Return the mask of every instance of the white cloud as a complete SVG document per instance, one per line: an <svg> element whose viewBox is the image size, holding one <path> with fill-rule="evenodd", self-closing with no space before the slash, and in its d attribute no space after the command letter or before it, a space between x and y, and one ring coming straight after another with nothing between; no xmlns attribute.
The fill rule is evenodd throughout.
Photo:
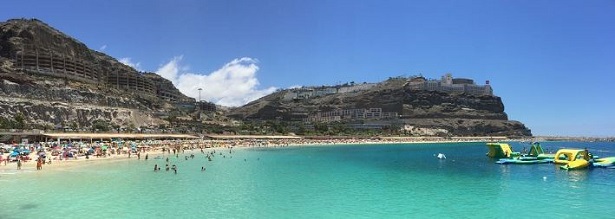
<svg viewBox="0 0 615 219"><path fill-rule="evenodd" d="M200 98L198 89L202 88L200 95L202 100L213 102L220 105L229 106L240 106L274 92L277 88L273 87L262 89L257 89L260 83L256 77L256 73L260 68L257 66L258 60L252 58L246 57L235 59L226 64L219 69L206 75L186 72L188 68L181 65L182 55L174 58L159 68L156 73L169 80L183 93L196 99Z"/></svg>
<svg viewBox="0 0 615 219"><path fill-rule="evenodd" d="M104 51L107 47L107 45L104 45L100 47L99 51Z"/></svg>
<svg viewBox="0 0 615 219"><path fill-rule="evenodd" d="M141 68L141 63L139 62L136 63L132 62L131 58L127 57L119 59L120 62L133 68L137 70L138 71L144 71Z"/></svg>
<svg viewBox="0 0 615 219"><path fill-rule="evenodd" d="M169 80L176 86L177 86L178 82L177 78L179 74L180 70L179 62L180 62L183 57L184 56L177 56L179 57L175 57L167 63L161 66L156 72L159 75Z"/></svg>

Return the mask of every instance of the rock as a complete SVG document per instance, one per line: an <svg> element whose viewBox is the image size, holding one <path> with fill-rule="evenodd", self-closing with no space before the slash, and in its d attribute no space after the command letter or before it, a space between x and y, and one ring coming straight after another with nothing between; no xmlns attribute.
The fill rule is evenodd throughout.
<svg viewBox="0 0 615 219"><path fill-rule="evenodd" d="M11 119L18 113L23 114L27 123L34 126L40 126L46 124L75 123L82 127L92 126L92 121L99 119L115 125L126 126L130 124L135 126L164 124L169 122L150 117L155 112L160 115L177 114L184 117L186 113L178 109L175 103L194 103L194 99L184 95L169 81L156 74L140 72L103 53L89 49L86 45L37 19L13 19L0 23L0 83L0 118Z"/></svg>
<svg viewBox="0 0 615 219"><path fill-rule="evenodd" d="M350 93L334 93L306 98L290 100L288 92L297 92L292 90L283 90L261 98L246 105L231 110L229 116L239 119L271 120L278 119L289 121L299 121L317 113L336 110L381 108L383 112L397 113L400 119L387 119L388 124L399 123L416 127L416 133L423 135L461 135L465 136L482 135L531 136L531 131L518 121L509 121L504 109L504 105L500 97L489 95L471 95L463 93L452 93L409 89L406 85L406 79L399 78L397 79L384 81ZM330 88L315 88L315 90L326 90ZM349 119L344 122L354 122Z"/></svg>

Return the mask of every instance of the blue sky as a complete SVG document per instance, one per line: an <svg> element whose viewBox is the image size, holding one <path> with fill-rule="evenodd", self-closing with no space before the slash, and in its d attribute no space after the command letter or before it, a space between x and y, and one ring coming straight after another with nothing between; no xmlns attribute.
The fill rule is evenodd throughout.
<svg viewBox="0 0 615 219"><path fill-rule="evenodd" d="M56 1L4 1L0 11L0 19L19 18L37 18L81 41L91 48L104 52L141 70L159 73L173 81L185 94L197 98L197 88L202 87L202 99L226 105L239 105L281 88L303 85L331 85L348 82L378 82L390 77L422 74L431 79L449 72L458 77L472 78L479 83L490 80L496 95L502 97L510 118L524 123L537 135L596 136L615 136L615 90L615 1L609 0L583 1L545 1L539 0L517 1L320 1L279 0L249 1L158 1L154 0Z"/></svg>

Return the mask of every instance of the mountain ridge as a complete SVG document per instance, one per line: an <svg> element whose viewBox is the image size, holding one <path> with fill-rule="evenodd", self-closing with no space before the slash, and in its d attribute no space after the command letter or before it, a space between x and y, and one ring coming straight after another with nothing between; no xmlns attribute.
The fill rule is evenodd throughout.
<svg viewBox="0 0 615 219"><path fill-rule="evenodd" d="M245 121L279 121L290 122L300 130L323 124L341 123L352 129L376 129L399 130L408 135L490 135L531 136L531 131L520 122L508 120L501 98L494 95L490 85L478 85L471 79L453 77L448 73L439 80L427 79L421 76L390 78L384 82L356 84L352 82L343 85L306 87L280 90L239 107L218 107L211 103L199 102L181 93L170 81L152 72L140 72L99 51L90 49L86 45L37 19L12 19L0 24L0 119L0 125L19 115L25 118L28 128L70 127L76 129L94 127L102 121L115 128L181 126L183 131L199 132L204 123L238 127L229 118Z"/></svg>

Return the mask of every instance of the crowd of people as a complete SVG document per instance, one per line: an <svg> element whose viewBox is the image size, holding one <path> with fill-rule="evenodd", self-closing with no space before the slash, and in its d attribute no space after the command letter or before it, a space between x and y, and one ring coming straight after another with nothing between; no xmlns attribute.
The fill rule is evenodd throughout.
<svg viewBox="0 0 615 219"><path fill-rule="evenodd" d="M370 138L351 138L353 137L335 138L320 137L316 138L243 138L239 139L179 140L158 140L93 142L75 141L53 142L38 142L31 144L14 144L0 151L0 162L6 166L10 163L15 163L17 170L21 169L24 163L29 163L35 160L37 170L43 170L43 165L55 162L109 158L134 158L141 159L141 155L145 153L145 159L148 160L148 154L165 153L169 153L177 154L186 150L213 148L254 147L282 147L304 145L325 145L348 144L367 144L371 143L375 144L390 143L450 142L450 139L438 138L382 138L378 137ZM465 139L468 141L487 141L488 139ZM172 170L177 171L175 166Z"/></svg>

